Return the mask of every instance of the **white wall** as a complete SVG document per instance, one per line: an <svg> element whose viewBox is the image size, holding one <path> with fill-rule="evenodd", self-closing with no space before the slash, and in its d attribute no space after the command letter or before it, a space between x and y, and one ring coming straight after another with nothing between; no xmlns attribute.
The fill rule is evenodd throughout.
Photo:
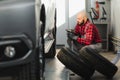
<svg viewBox="0 0 120 80"><path fill-rule="evenodd" d="M119 21L120 17L120 0L111 0L111 33L113 33L113 37L114 36L118 38L120 38L120 19Z"/></svg>
<svg viewBox="0 0 120 80"><path fill-rule="evenodd" d="M56 0L57 4L56 3L57 11L57 33L56 40L57 38L56 43L58 45L67 45L66 42L66 34L65 29L68 28L68 17L69 11L68 13L69 9L68 11L69 8L67 2L68 4L68 0Z"/></svg>
<svg viewBox="0 0 120 80"><path fill-rule="evenodd" d="M76 17L79 12L84 9L85 9L85 0L69 0L69 28L74 28L74 27L76 24Z"/></svg>
<svg viewBox="0 0 120 80"><path fill-rule="evenodd" d="M67 46L67 41L66 43L67 38L65 29L72 28L76 25L76 16L78 13L80 11L84 9L85 9L85 0L56 0L57 4L56 3L57 11L57 38L56 36L57 40L57 45L63 45Z"/></svg>

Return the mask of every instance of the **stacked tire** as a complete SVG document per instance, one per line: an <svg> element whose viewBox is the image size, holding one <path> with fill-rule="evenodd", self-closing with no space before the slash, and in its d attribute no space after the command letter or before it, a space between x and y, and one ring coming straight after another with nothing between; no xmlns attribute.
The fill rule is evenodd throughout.
<svg viewBox="0 0 120 80"><path fill-rule="evenodd" d="M78 75L86 79L87 80L89 80L92 76L93 75L95 70L96 70L102 74L109 78L112 78L114 76L118 69L115 65L105 58L99 54L98 53L98 52L90 48L85 48L85 51L82 51L78 53L78 52L73 51L70 49L66 47L62 47L64 48L60 48L62 49L58 52L57 57L67 68L71 70Z"/></svg>
<svg viewBox="0 0 120 80"><path fill-rule="evenodd" d="M78 57L77 53L76 53L72 51L68 48L65 47L61 49L57 55L57 57L67 68L71 70L78 75L86 79L87 80L89 80L92 75L93 75L94 71L94 69L92 65L89 65L84 57L80 55Z"/></svg>
<svg viewBox="0 0 120 80"><path fill-rule="evenodd" d="M90 65L91 64L92 64L96 70L104 75L109 78L112 78L114 76L118 69L115 65L105 58L99 54L98 53L96 50L92 49L87 47L86 49L85 47L86 50L80 52L80 55L84 56L88 61Z"/></svg>

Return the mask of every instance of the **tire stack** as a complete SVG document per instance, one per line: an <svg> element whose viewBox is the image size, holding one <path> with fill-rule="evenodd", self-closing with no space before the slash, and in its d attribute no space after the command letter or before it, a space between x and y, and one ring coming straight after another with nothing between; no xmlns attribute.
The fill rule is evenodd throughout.
<svg viewBox="0 0 120 80"><path fill-rule="evenodd" d="M86 50L84 51L79 52L79 53L74 51L74 52L70 49L66 47L62 47L64 48L60 48L62 49L58 52L57 57L59 60L60 61L69 69L86 80L87 80L91 79L92 75L93 75L95 70L99 72L108 78L112 78L114 76L118 69L115 65L105 58L99 54L98 53L98 52L90 48L86 48Z"/></svg>

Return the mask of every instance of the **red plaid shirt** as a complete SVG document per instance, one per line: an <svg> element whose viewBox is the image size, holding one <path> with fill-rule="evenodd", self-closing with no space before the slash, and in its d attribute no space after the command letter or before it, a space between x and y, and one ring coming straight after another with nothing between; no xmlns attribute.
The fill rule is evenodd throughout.
<svg viewBox="0 0 120 80"><path fill-rule="evenodd" d="M80 26L77 24L75 28L75 34L79 34L81 36L77 38L77 41L81 44L86 45L98 43L101 43L102 40L101 40L98 30L94 24L91 24L89 20L84 24L85 25Z"/></svg>

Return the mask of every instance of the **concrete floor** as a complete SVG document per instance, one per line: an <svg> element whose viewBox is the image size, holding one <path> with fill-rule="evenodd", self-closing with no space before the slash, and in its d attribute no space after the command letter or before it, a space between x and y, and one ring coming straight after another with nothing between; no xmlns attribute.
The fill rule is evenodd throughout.
<svg viewBox="0 0 120 80"><path fill-rule="evenodd" d="M54 59L47 59L46 61L45 76L45 80L83 80L81 77L75 74L70 70L68 69L55 57ZM116 64L118 68L119 68L117 72L114 76L113 79L108 79L103 75L96 71L95 72L92 77L92 80L120 80L120 61ZM111 52L101 52L103 53L99 53L106 58L111 61L111 60L117 55ZM57 52L59 51L58 49Z"/></svg>

